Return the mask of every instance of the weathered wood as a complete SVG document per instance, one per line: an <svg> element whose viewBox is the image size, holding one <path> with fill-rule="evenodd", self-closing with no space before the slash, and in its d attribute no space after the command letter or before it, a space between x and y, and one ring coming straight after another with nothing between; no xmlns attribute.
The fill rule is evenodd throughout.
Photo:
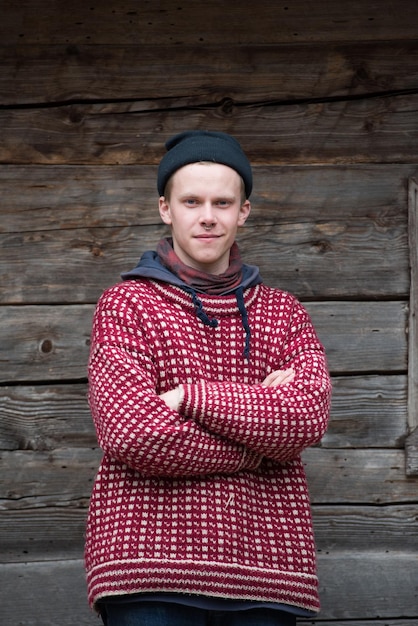
<svg viewBox="0 0 418 626"><path fill-rule="evenodd" d="M417 287L418 275L418 182L412 178L409 183L408 214L408 223L410 258L411 275L408 335L409 339L408 344L408 422L411 433L406 442L407 468L407 474L418 476L418 291Z"/></svg>
<svg viewBox="0 0 418 626"><path fill-rule="evenodd" d="M78 228L86 229L161 224L158 211L157 174L157 166L101 166L97 167L83 166L14 166L2 165L0 169L0 183L4 201L1 207L0 233L19 233L45 231L56 231ZM387 170L386 175L397 188L394 199L392 185L385 185L386 193L380 194L374 186L374 193L380 196L379 210L385 205L396 204L399 210L403 204L402 214L406 222L406 199L399 179L411 175L410 168L400 171L396 166L392 173ZM365 184L372 184L370 173L366 177Z"/></svg>
<svg viewBox="0 0 418 626"><path fill-rule="evenodd" d="M67 505L73 501L80 501L80 506L85 505L91 493L93 479L97 470L102 453L98 448L62 448L47 452L41 451L1 451L1 469L0 498L4 499L3 508L10 508L7 504L7 500L12 508L22 509L35 506L38 501L41 506Z"/></svg>
<svg viewBox="0 0 418 626"><path fill-rule="evenodd" d="M303 453L312 500L314 504L334 504L339 503L356 504L363 503L384 505L399 503L407 504L416 500L418 482L416 478L406 478L405 471L405 455L403 451L383 449L367 450L331 450L312 448Z"/></svg>
<svg viewBox="0 0 418 626"><path fill-rule="evenodd" d="M0 104L10 106L88 100L154 99L164 106L170 98L181 99L183 105L214 104L226 98L243 103L357 97L397 91L416 90L418 82L418 45L416 40L395 42L380 41L351 44L338 44L315 46L311 44L263 45L234 44L232 31L226 43L203 48L194 42L188 45L144 45L137 41L134 45L87 45L83 42L58 45L0 45ZM160 82L156 77L166 77L163 93Z"/></svg>
<svg viewBox="0 0 418 626"><path fill-rule="evenodd" d="M250 160L255 164L274 164L417 163L418 122L416 114L418 94L396 96L317 104L295 104L239 105L230 100L224 101L217 106L184 107L182 101L173 100L156 108L153 100L118 104L75 104L49 108L0 110L0 163L13 164L157 164L163 155L162 144L170 136L185 129L185 115L188 128L205 128L209 130L225 130L236 136L245 147Z"/></svg>
<svg viewBox="0 0 418 626"><path fill-rule="evenodd" d="M156 185L157 167L144 165L108 166L39 166L1 165L0 170L0 186L2 190L0 233L18 233L83 228L87 229L162 224L158 212L158 202ZM417 165L376 165L328 166L253 166L254 181L249 222L253 228L262 223L286 224L307 222L358 221L370 220L383 229L395 224L406 225L408 220L407 197L406 189L408 178L418 173Z"/></svg>
<svg viewBox="0 0 418 626"><path fill-rule="evenodd" d="M305 303L319 336L325 347L331 370L336 374L343 371L362 372L387 372L406 371L407 366L405 353L406 345L405 333L407 312L407 304L400 302L348 302L318 303Z"/></svg>
<svg viewBox="0 0 418 626"><path fill-rule="evenodd" d="M406 461L406 471L408 476L418 476L418 427L412 431L406 439L405 443Z"/></svg>
<svg viewBox="0 0 418 626"><path fill-rule="evenodd" d="M313 517L315 536L318 552L322 554L332 554L337 551L350 553L358 551L383 552L405 552L417 555L418 547L417 519L418 509L418 504L412 505L404 504L396 506L342 506L336 505L327 505L313 506Z"/></svg>
<svg viewBox="0 0 418 626"><path fill-rule="evenodd" d="M369 219L348 221L341 218L325 222L271 225L246 225L237 236L241 252L247 263L257 265L265 283L291 292L301 299L360 298L407 298L409 291L409 274L406 225L388 222L384 224ZM42 232L38 231L0 235L0 283L5 287L1 290L0 301L5 303L95 302L105 288L120 279L120 274L136 265L138 259L145 250L155 248L159 239L170 233L162 223L157 226L122 227L102 229L81 229Z"/></svg>
<svg viewBox="0 0 418 626"><path fill-rule="evenodd" d="M94 306L90 305L82 306L56 306L48 307L35 305L24 307L0 307L0 380L3 382L51 380L61 381L84 378L87 374L87 364L91 330L91 324Z"/></svg>
<svg viewBox="0 0 418 626"><path fill-rule="evenodd" d="M407 432L406 387L406 376L360 376L336 377L332 379L333 386L331 418L328 430L322 440L320 445L324 448L364 448L403 447Z"/></svg>
<svg viewBox="0 0 418 626"><path fill-rule="evenodd" d="M87 401L87 384L63 384L61 385L48 385L0 387L0 450L35 450L44 451L62 447L76 447L89 448L97 446L96 436Z"/></svg>
<svg viewBox="0 0 418 626"><path fill-rule="evenodd" d="M320 594L322 603L320 618L324 620L338 619L338 626L345 624L342 620L374 620L377 615L385 619L381 626L412 626L412 622L406 619L416 616L417 600L416 580L418 560L416 556L399 552L370 554L359 551L355 553L338 553L319 557ZM85 579L82 560L80 559L21 564L7 564L0 567L0 586L3 592L2 611L4 622L11 626L22 624L26 626L68 626L76 624L82 626L97 624L98 620L87 606ZM364 626L362 621L351 621L349 625ZM313 620L301 622L311 624ZM404 621L397 616L404 615Z"/></svg>
<svg viewBox="0 0 418 626"><path fill-rule="evenodd" d="M76 500L66 502L58 500L56 506L46 504L42 507L42 499L37 499L37 506L23 509L13 509L10 502L2 507L0 515L0 535L1 539L0 556L1 563L11 562L22 563L30 561L42 561L78 558L83 552L87 513L87 499Z"/></svg>
<svg viewBox="0 0 418 626"><path fill-rule="evenodd" d="M372 505L391 504L407 504L416 501L417 479L405 477L405 459L403 451L386 449L340 450L332 450L313 448L303 452L313 504L332 505L336 503ZM1 456L1 471L0 498L4 499L3 508L21 510L41 506L67 506L70 501L83 501L90 496L92 483L101 455L100 449L63 448L48 452L30 451L2 451Z"/></svg>
<svg viewBox="0 0 418 626"><path fill-rule="evenodd" d="M0 378L3 382L82 379L86 377L91 325L94 305L44 306L31 305L23 307L15 306L0 307ZM305 303L326 350L331 371L336 375L346 372L383 373L401 373L407 371L407 344L405 334L407 311L406 302L320 302Z"/></svg>
<svg viewBox="0 0 418 626"><path fill-rule="evenodd" d="M37 563L23 563L0 565L0 586L2 590L2 620L9 626L97 626L102 622L88 607L84 569L81 552L79 558Z"/></svg>
<svg viewBox="0 0 418 626"><path fill-rule="evenodd" d="M292 0L290 4L274 3L269 0L259 0L256 12L251 2L230 3L226 6L222 0L213 0L205 4L193 2L174 3L170 0L161 0L157 3L139 3L135 0L126 0L122 5L112 0L106 0L97 5L76 0L69 4L63 0L57 0L52 4L46 0L37 0L30 3L17 4L7 1L0 32L2 41L8 44L50 43L97 44L135 44L139 41L156 46L168 44L175 46L187 44L199 44L203 55L207 46L226 42L275 44L283 42L370 41L377 40L416 39L417 6L412 0L381 0L377 2L359 2L355 0L345 0L344 4L336 2L317 2L307 12L304 0Z"/></svg>
<svg viewBox="0 0 418 626"><path fill-rule="evenodd" d="M369 220L348 222L339 219L326 222L267 226L259 225L254 231L251 227L243 228L238 240L243 256L249 263L259 266L262 275L268 284L290 291L302 299L401 297L407 296L409 287L408 265L406 252L407 236L404 225L381 225ZM340 290L344 284L344 294Z"/></svg>
<svg viewBox="0 0 418 626"><path fill-rule="evenodd" d="M352 619L367 618L371 619L382 618L396 618L400 616L415 618L417 614L418 600L418 592L416 582L418 574L418 558L416 554L386 551L378 553L366 551L336 553L318 559L319 588L322 608L320 615L321 619Z"/></svg>

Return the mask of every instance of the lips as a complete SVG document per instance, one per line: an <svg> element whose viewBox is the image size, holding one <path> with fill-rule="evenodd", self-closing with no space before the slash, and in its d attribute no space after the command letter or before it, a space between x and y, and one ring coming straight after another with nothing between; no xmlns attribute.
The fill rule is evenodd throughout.
<svg viewBox="0 0 418 626"><path fill-rule="evenodd" d="M195 236L201 238L216 238L221 236L221 235L211 231L206 231L202 233Z"/></svg>

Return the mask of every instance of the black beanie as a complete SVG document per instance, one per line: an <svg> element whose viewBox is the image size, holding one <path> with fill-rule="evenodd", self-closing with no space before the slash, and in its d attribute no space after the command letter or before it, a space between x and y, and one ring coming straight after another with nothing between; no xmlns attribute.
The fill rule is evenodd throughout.
<svg viewBox="0 0 418 626"><path fill-rule="evenodd" d="M166 143L167 152L161 160L158 171L157 184L159 195L163 196L168 179L179 169L188 164L203 161L218 163L229 166L239 174L244 182L246 198L250 196L252 189L252 173L251 166L238 141L232 136L222 132L200 131L185 131L170 138Z"/></svg>

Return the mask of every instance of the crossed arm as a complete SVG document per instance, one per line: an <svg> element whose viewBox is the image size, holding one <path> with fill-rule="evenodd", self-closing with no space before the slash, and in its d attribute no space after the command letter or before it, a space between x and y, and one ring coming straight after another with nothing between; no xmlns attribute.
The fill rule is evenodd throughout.
<svg viewBox="0 0 418 626"><path fill-rule="evenodd" d="M184 383L160 395L154 392L158 373L144 333L138 331L136 308L126 295L115 304L114 292L110 291L100 302L95 316L89 371L89 401L100 445L109 456L146 475L185 476L219 473L233 473L257 468L264 457L281 463L297 456L302 449L317 442L325 430L329 407L330 386L324 354L308 319L301 309L294 321L280 360L286 369L276 369L266 376L262 382L253 385L236 382L199 381Z"/></svg>
<svg viewBox="0 0 418 626"><path fill-rule="evenodd" d="M260 385L267 387L273 387L289 383L294 379L295 375L293 368L289 368L284 370L276 370L271 372ZM180 385L170 390L159 395L161 397L169 408L177 412L183 400L183 387Z"/></svg>

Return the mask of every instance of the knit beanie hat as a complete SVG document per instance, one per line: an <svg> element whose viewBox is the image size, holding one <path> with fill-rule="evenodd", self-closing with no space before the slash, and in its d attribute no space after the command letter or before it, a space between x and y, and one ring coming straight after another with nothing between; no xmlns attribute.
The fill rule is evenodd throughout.
<svg viewBox="0 0 418 626"><path fill-rule="evenodd" d="M251 166L238 141L232 136L222 132L200 131L185 131L170 138L166 143L167 152L161 160L158 171L157 184L159 195L163 197L166 184L170 177L179 169L185 165L201 161L208 161L229 166L239 174L244 182L246 198L250 196L252 189L252 173Z"/></svg>

